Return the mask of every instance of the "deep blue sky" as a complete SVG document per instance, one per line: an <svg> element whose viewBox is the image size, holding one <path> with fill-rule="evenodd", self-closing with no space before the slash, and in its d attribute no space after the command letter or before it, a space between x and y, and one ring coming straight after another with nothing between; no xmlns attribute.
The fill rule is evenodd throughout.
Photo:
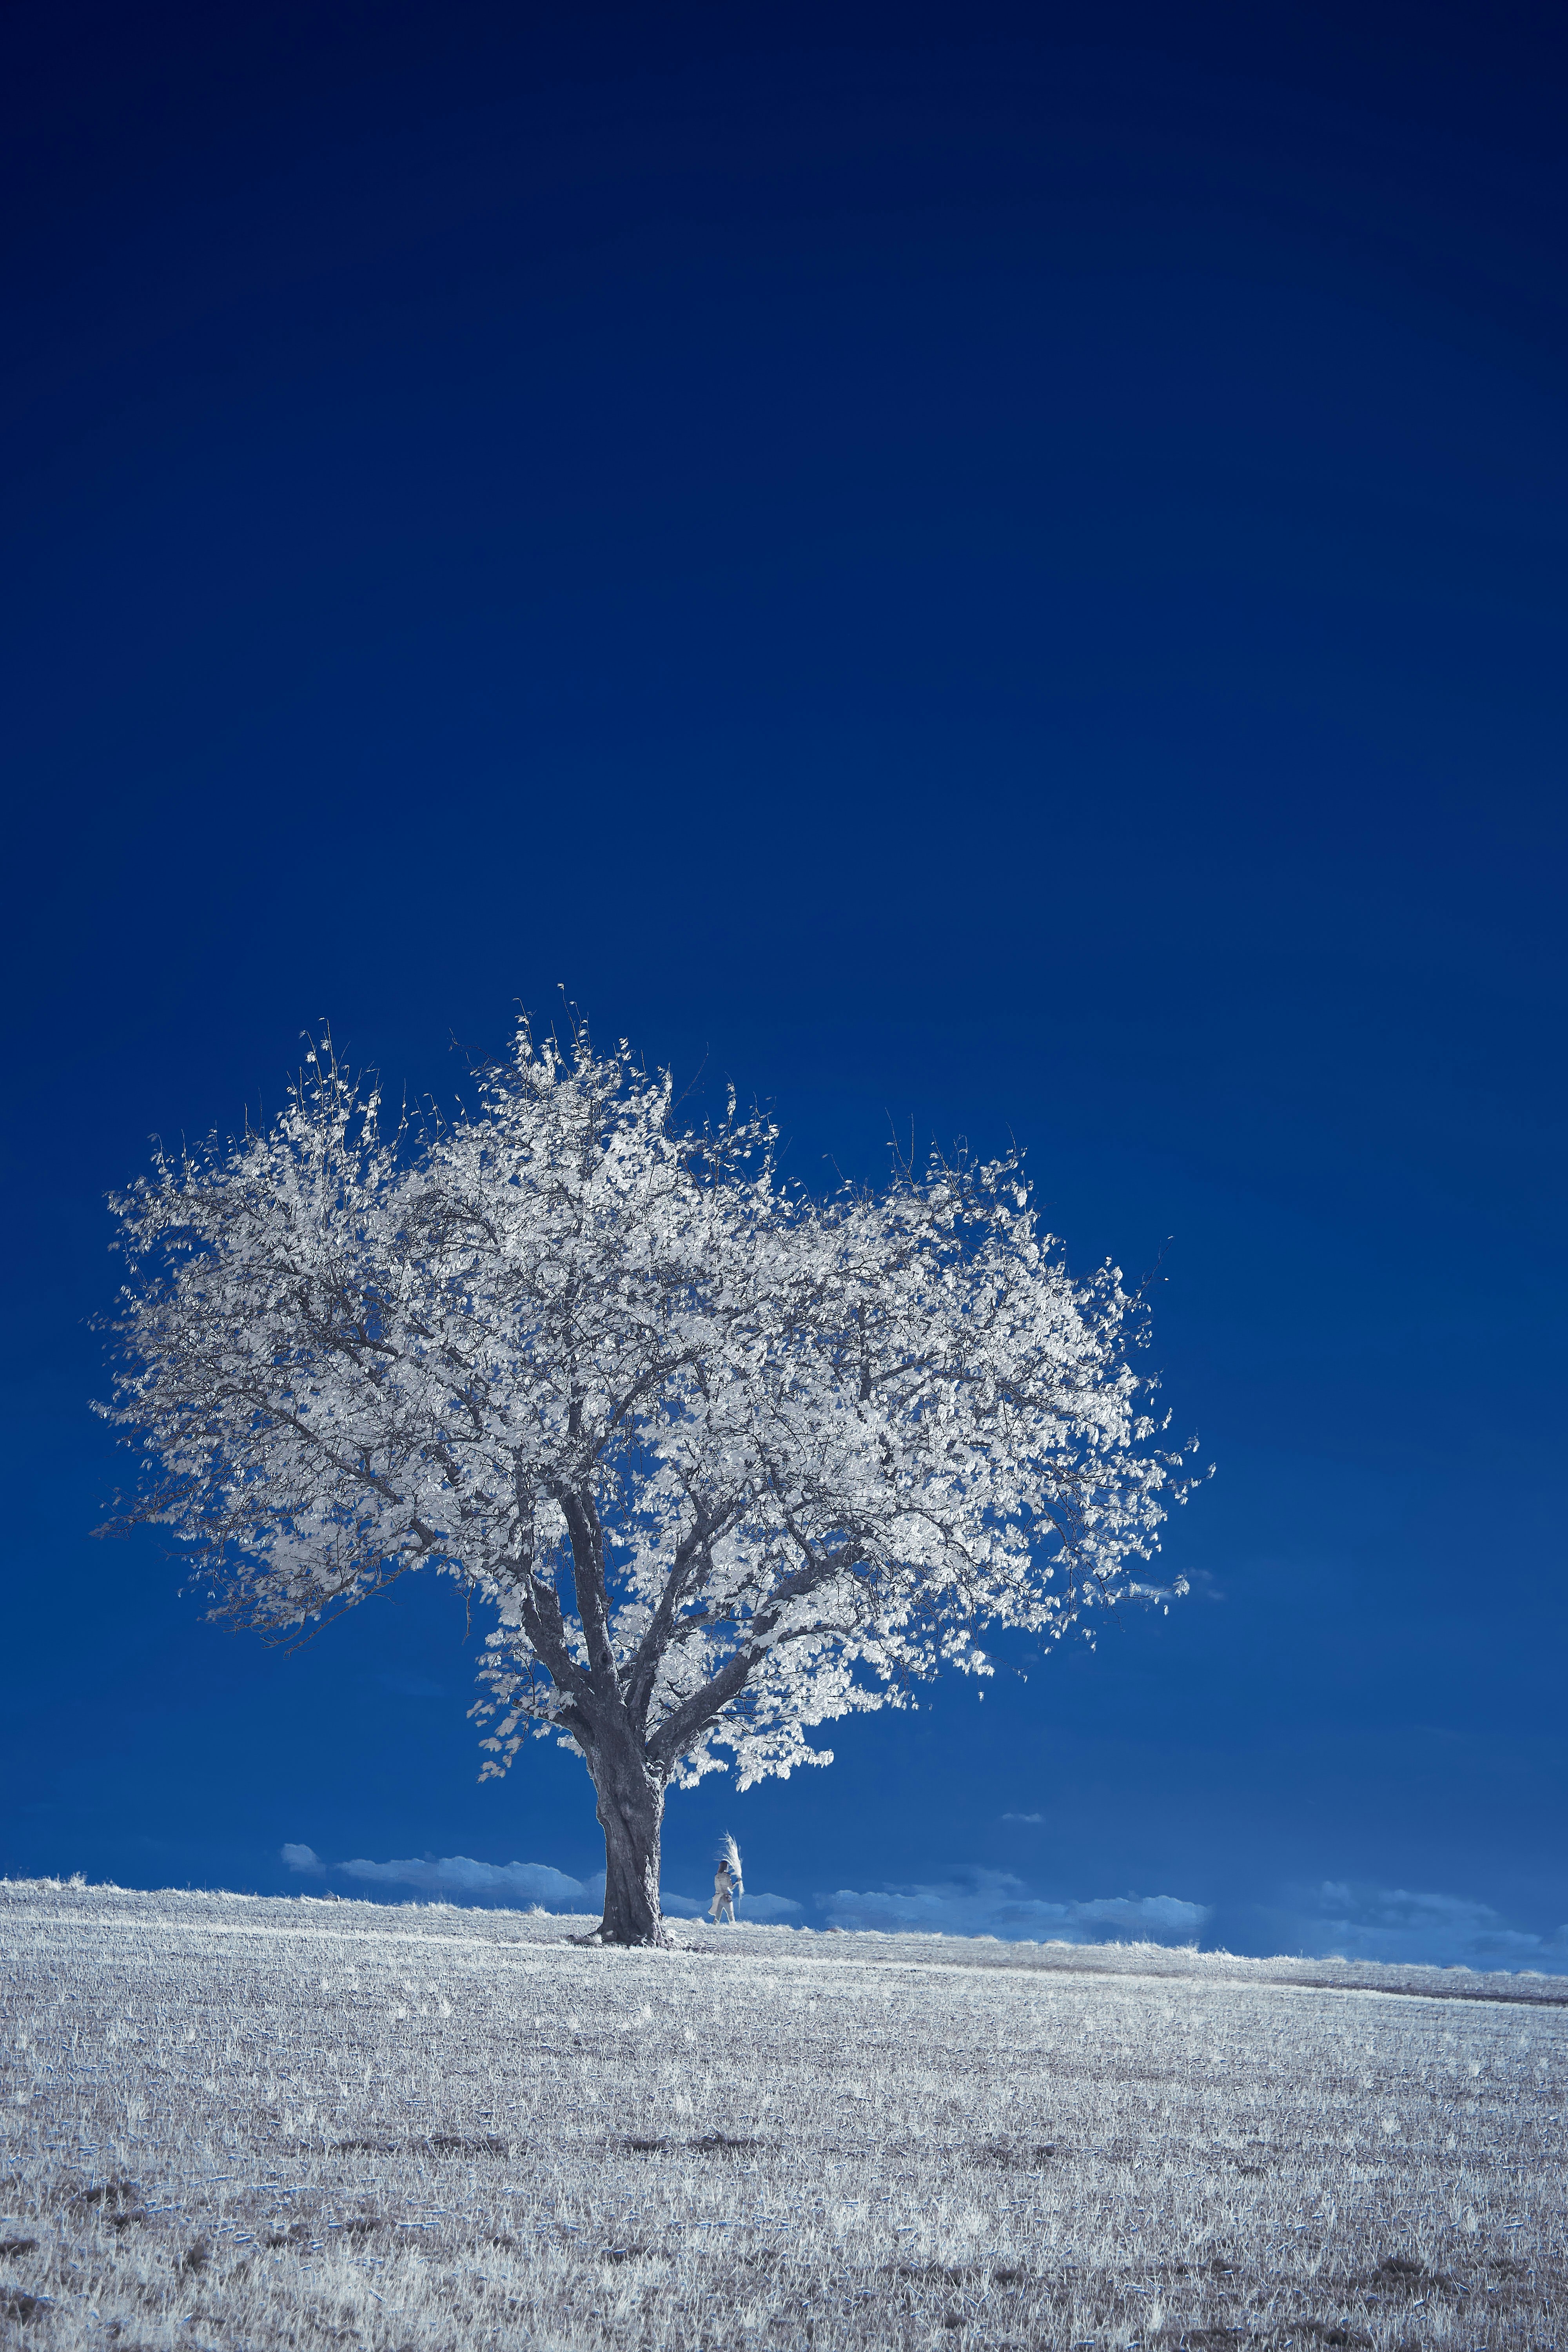
<svg viewBox="0 0 1568 2352"><path fill-rule="evenodd" d="M28 0L2 36L6 892L5 1869L279 1889L284 1841L331 1861L460 1855L591 1874L602 1858L581 1766L536 1748L501 1787L476 1785L469 1634L451 1589L401 1591L290 1659L205 1624L156 1542L89 1539L122 1464L88 1411L114 1276L101 1195L143 1165L148 1134L201 1133L276 1102L315 1020L399 1087L444 1089L563 982L605 1032L773 1104L797 1174L880 1171L889 1123L989 1149L1018 1136L1075 1262L1164 1263L1154 1346L1171 1404L1220 1467L1166 1548L1194 1597L987 1694L942 1685L920 1717L839 1727L834 1769L736 1800L717 1784L670 1802L667 1882L695 1892L722 1825L740 1835L752 1883L822 1918L882 1916L832 1892L947 1886L921 1915L984 1926L1017 1898L1068 1906L1130 1895L1208 1906L1204 1940L1568 1968L1563 1594L1563 829L1568 530L1568 70L1552 11L1292 8L596 10L437 6L89 9Z"/></svg>

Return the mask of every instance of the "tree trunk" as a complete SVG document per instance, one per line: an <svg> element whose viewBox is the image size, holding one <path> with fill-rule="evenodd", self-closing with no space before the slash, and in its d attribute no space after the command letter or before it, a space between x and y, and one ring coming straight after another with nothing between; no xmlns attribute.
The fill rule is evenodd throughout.
<svg viewBox="0 0 1568 2352"><path fill-rule="evenodd" d="M630 1740L599 1745L588 1760L597 1797L597 1816L605 1832L606 1874L604 1916L599 1933L601 1941L620 1945L668 1947L670 1939L663 1923L659 1900L660 1842L665 1788Z"/></svg>

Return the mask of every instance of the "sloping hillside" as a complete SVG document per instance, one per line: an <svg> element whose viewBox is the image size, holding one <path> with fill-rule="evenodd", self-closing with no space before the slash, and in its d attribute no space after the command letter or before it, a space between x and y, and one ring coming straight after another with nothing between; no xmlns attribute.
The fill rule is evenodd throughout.
<svg viewBox="0 0 1568 2352"><path fill-rule="evenodd" d="M1568 2027L1563 1980L1243 1960L1144 1948L1072 1948L769 1930L686 1930L673 1955L597 1950L567 1940L591 1923L527 1915L29 1885L1 1885L0 2313L27 2344L139 2346L880 2345L1551 2345L1565 2290L1562 2201Z"/></svg>

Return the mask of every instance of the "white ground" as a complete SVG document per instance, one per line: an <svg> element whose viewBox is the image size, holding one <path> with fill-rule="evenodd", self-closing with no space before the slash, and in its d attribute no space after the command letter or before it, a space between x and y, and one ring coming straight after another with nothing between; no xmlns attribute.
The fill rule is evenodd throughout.
<svg viewBox="0 0 1568 2352"><path fill-rule="evenodd" d="M585 1921L450 1909L121 1891L40 1882L0 1884L0 2339L44 2347L500 2347L1333 2345L1568 2347L1564 2151L1568 1985L1560 1979L1235 1959L1194 1953L681 1927L679 1954L629 1954L573 1946Z"/></svg>

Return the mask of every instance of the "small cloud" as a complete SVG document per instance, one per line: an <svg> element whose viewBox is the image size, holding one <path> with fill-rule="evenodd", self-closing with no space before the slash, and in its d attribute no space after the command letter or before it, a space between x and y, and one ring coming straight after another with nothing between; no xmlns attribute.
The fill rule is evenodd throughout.
<svg viewBox="0 0 1568 2352"><path fill-rule="evenodd" d="M1040 1812L1020 1812L1007 1811L1000 1817L1003 1822L1029 1825L1041 1825L1045 1817Z"/></svg>
<svg viewBox="0 0 1568 2352"><path fill-rule="evenodd" d="M1194 1941L1211 1915L1208 1907L1169 1895L1111 1897L1054 1903L1032 1896L1020 1880L1008 1874L977 1867L966 1871L962 1880L932 1885L894 1886L864 1893L846 1889L820 1897L830 1925L896 1932L940 1933L971 1937L988 1934L1001 1940L1058 1940L1079 1945L1120 1939L1164 1943Z"/></svg>
<svg viewBox="0 0 1568 2352"><path fill-rule="evenodd" d="M742 1895L737 1907L739 1914L762 1923L790 1920L802 1916L804 1906L796 1901L773 1894L763 1893L753 1895L748 1892Z"/></svg>
<svg viewBox="0 0 1568 2352"><path fill-rule="evenodd" d="M1157 1943L1193 1939L1211 1915L1209 1907L1169 1895L1130 1896L1120 1898L1102 1898L1077 1903L1068 1906L1076 1927L1113 1929L1137 1939ZM1090 1934L1079 1940L1103 1940Z"/></svg>
<svg viewBox="0 0 1568 2352"><path fill-rule="evenodd" d="M1546 1935L1513 1927L1489 1906L1462 1896L1328 1881L1298 1894L1294 1906L1278 1916L1292 1946L1319 1957L1475 1969L1568 1973L1568 1924Z"/></svg>
<svg viewBox="0 0 1568 2352"><path fill-rule="evenodd" d="M383 1687L399 1696L433 1698L445 1696L444 1686L420 1675L399 1672L383 1672L378 1678Z"/></svg>
<svg viewBox="0 0 1568 2352"><path fill-rule="evenodd" d="M546 1864L515 1862L498 1866L459 1856L396 1859L383 1862L357 1858L332 1865L336 1870L363 1883L409 1885L433 1896L521 1907L537 1903L548 1908L580 1910L602 1899L603 1877L596 1882L601 1895L591 1895L595 1882L582 1882Z"/></svg>
<svg viewBox="0 0 1568 2352"><path fill-rule="evenodd" d="M280 1847L280 1857L287 1867L295 1872L306 1874L323 1874L326 1866L308 1844L289 1842Z"/></svg>
<svg viewBox="0 0 1568 2352"><path fill-rule="evenodd" d="M665 1889L660 1889L660 1908L667 1916L691 1919L706 1916L709 1906L696 1898L687 1897Z"/></svg>

